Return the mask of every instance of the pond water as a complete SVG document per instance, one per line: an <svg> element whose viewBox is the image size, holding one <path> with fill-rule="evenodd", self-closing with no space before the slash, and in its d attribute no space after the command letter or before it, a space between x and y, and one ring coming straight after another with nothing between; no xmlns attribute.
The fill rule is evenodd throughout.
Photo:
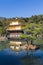
<svg viewBox="0 0 43 65"><path fill-rule="evenodd" d="M32 50L27 51L23 50L18 52L14 51L12 51L9 47L8 41L7 43L5 42L0 42L0 65L43 65L43 46L42 44L40 49L31 51Z"/></svg>
<svg viewBox="0 0 43 65"><path fill-rule="evenodd" d="M24 50L19 52L12 51L11 49L7 48L3 50L0 50L0 65L43 65L43 50L39 50L41 49L34 51L28 51L28 55L27 56L27 51Z"/></svg>

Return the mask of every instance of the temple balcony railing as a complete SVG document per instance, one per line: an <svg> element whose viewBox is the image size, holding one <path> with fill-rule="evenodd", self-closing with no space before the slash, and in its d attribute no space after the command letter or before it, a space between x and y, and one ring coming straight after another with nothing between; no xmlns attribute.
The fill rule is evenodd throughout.
<svg viewBox="0 0 43 65"><path fill-rule="evenodd" d="M12 39L15 38L13 39L18 38L23 34L21 33L19 34L14 34L6 35L8 36L6 37L11 39L12 37Z"/></svg>
<svg viewBox="0 0 43 65"><path fill-rule="evenodd" d="M14 31L19 30L23 30L23 28L8 28L7 31L11 31L16 30Z"/></svg>

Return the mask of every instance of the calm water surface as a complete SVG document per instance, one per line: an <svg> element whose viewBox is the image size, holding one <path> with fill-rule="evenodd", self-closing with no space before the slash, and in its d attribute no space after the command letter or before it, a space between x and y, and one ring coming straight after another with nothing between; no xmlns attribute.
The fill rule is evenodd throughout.
<svg viewBox="0 0 43 65"><path fill-rule="evenodd" d="M19 52L11 51L13 50L9 49L9 44L7 43L10 43L5 41L6 42L1 41L3 42L0 42L0 65L43 65L43 50L39 49L40 50L32 51L28 51L28 55L27 56L27 51L23 51L25 50ZM43 39L41 39L33 41L36 43L34 44L40 44L40 48L42 48L43 49Z"/></svg>
<svg viewBox="0 0 43 65"><path fill-rule="evenodd" d="M43 50L32 51L28 51L28 55L27 56L27 51L23 51L17 52L13 51L8 48L1 51L0 49L0 65L43 65Z"/></svg>

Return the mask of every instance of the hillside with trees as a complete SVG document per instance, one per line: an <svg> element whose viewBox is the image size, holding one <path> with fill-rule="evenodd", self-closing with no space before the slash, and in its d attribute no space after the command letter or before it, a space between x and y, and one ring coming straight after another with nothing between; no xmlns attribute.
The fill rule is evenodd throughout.
<svg viewBox="0 0 43 65"><path fill-rule="evenodd" d="M28 18L23 18L22 16L21 18L17 17L19 19L24 21L26 21L24 22L25 23L25 30L27 33L35 33L36 36L38 33L42 33L43 34L43 15L35 15L35 16L32 16ZM0 35L2 35L5 34L6 31L6 29L9 24L11 21L14 21L16 18L4 18L4 17L0 17ZM40 30L40 31L39 30ZM39 31L39 32L38 31Z"/></svg>

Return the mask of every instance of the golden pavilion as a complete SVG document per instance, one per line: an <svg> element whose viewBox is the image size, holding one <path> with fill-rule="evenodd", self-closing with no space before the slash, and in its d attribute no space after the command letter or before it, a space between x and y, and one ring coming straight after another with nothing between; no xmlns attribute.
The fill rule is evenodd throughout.
<svg viewBox="0 0 43 65"><path fill-rule="evenodd" d="M21 39L20 38L21 35L24 34L24 30L23 29L25 25L24 26L24 21L19 19L15 19L15 20L11 22L7 28L7 37L10 43L9 42L10 48L15 49L16 46L16 49L19 49L21 44L26 42Z"/></svg>

